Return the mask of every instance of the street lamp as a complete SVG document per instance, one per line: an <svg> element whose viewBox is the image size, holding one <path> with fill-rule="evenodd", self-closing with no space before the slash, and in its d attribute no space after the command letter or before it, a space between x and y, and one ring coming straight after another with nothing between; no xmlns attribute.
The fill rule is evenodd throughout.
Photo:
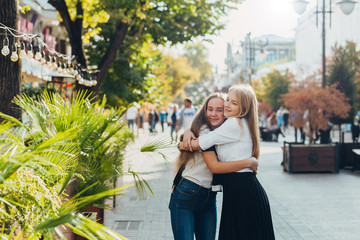
<svg viewBox="0 0 360 240"><path fill-rule="evenodd" d="M260 56L260 58L264 59L266 58L266 54L264 50L263 49L268 43L268 39L266 36L265 39L257 39L257 43L251 39L251 32L250 32L246 35L245 42L245 51L246 49L245 57L247 70L248 80L251 85L252 76L253 72L253 68L255 64L255 50L259 50L261 51ZM261 48L256 48L255 43L260 47Z"/></svg>
<svg viewBox="0 0 360 240"><path fill-rule="evenodd" d="M321 13L322 15L322 69L323 67L322 76L322 87L325 88L326 82L326 67L325 46L325 41L326 37L325 32L325 14L328 13L330 14L330 25L331 23L331 15L332 11L331 7L332 1L330 0L329 1L330 8L328 12L325 9L325 0L322 1L322 9L320 12L318 9L318 0L317 0L317 4L315 14L316 12L316 23L318 26L318 14ZM353 10L357 2L356 1L346 0L342 0L338 3L343 13L347 15L349 15ZM306 8L306 6L308 2L304 0L296 0L291 3L293 3L293 7L296 13L301 14L305 12Z"/></svg>

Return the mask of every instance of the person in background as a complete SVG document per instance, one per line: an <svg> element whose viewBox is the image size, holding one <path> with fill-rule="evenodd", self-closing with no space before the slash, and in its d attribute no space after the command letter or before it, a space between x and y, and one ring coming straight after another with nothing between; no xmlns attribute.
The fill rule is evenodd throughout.
<svg viewBox="0 0 360 240"><path fill-rule="evenodd" d="M276 115L278 123L278 128L282 129L280 128L282 128L283 118L283 108L281 105L280 107L276 113Z"/></svg>
<svg viewBox="0 0 360 240"><path fill-rule="evenodd" d="M174 104L170 110L168 114L167 120L169 125L171 128L171 143L176 143L178 138L178 133L180 122L180 114L178 110L178 105L176 104ZM175 131L175 138L173 135Z"/></svg>
<svg viewBox="0 0 360 240"><path fill-rule="evenodd" d="M284 108L283 111L283 131L285 134L288 130L289 118L289 113L288 109Z"/></svg>
<svg viewBox="0 0 360 240"><path fill-rule="evenodd" d="M134 123L137 117L138 113L138 111L136 107L135 106L131 106L131 107L127 109L126 113L126 117L128 126L131 130L133 133L134 131Z"/></svg>
<svg viewBox="0 0 360 240"><path fill-rule="evenodd" d="M162 108L159 114L160 116L160 120L162 132L164 132L164 124L166 120L166 117L167 113L164 108Z"/></svg>
<svg viewBox="0 0 360 240"><path fill-rule="evenodd" d="M190 127L193 119L194 118L197 111L197 109L196 108L192 106L192 102L190 98L186 98L183 103L184 103L184 109L181 111L180 116L180 128L182 129L186 129Z"/></svg>
<svg viewBox="0 0 360 240"><path fill-rule="evenodd" d="M268 133L275 134L275 141L278 141L278 135L281 134L284 138L285 136L282 132L280 127L279 129L279 125L277 120L277 116L274 111L267 120L267 127Z"/></svg>
<svg viewBox="0 0 360 240"><path fill-rule="evenodd" d="M351 126L351 130L353 143L357 143L358 142L360 130L359 125L359 117L360 116L356 115L353 122L352 122Z"/></svg>

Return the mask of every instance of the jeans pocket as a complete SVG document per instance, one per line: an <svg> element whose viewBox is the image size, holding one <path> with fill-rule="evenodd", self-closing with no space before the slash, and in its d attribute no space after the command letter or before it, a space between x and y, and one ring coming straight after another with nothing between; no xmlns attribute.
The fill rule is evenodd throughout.
<svg viewBox="0 0 360 240"><path fill-rule="evenodd" d="M181 181L176 188L172 196L171 197L171 206L175 206L179 208L181 208L194 209L197 203L198 198L199 188L200 186L196 184L189 184L185 181Z"/></svg>

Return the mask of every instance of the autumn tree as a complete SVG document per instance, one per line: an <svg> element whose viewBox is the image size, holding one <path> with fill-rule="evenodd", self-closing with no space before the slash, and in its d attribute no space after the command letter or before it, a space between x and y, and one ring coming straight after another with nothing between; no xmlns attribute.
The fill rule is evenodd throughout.
<svg viewBox="0 0 360 240"><path fill-rule="evenodd" d="M336 124L351 123L354 117L357 107L355 103L356 94L355 79L355 75L360 64L360 53L356 49L356 43L348 41L344 47L336 44L332 49L333 53L332 62L329 66L329 71L330 73L328 79L327 78L329 84L338 83L337 86L338 89L345 94L351 107L348 118L344 119L336 117L331 119L332 122Z"/></svg>
<svg viewBox="0 0 360 240"><path fill-rule="evenodd" d="M0 54L0 112L10 115L19 119L21 118L21 112L15 105L12 101L14 97L20 93L21 80L20 79L20 68L19 61L12 62L9 56L5 56L2 54ZM11 28L16 29L18 18L18 1L0 0L0 22L6 26ZM8 35L9 45L9 49L13 44L15 38ZM3 43L6 35L2 34L0 36L0 42Z"/></svg>
<svg viewBox="0 0 360 240"><path fill-rule="evenodd" d="M280 108L280 107L283 103L281 101L281 95L284 94L288 92L291 80L290 79L289 72L287 71L283 74L282 74L277 70L273 69L272 71L262 78L264 87L263 91L264 91L263 101L268 103L271 105L272 109L276 110Z"/></svg>
<svg viewBox="0 0 360 240"><path fill-rule="evenodd" d="M117 58L120 49L126 46L126 48L136 43L141 43L150 39L155 44L161 44L168 43L172 45L189 41L195 37L204 36L215 33L224 26L219 20L221 16L226 14L227 10L234 7L236 3L242 2L242 0L228 0L202 1L193 0L187 1L181 1L165 0L161 1L149 0L126 0L122 1L104 0L48 0L49 3L54 6L61 16L62 22L67 32L72 50L72 54L76 56L77 61L85 68L89 66L84 48L86 42L87 51L95 51L98 55L97 61L92 62L98 71L96 77L97 85L91 89L96 93L100 91L106 76ZM106 24L105 33L103 30Z"/></svg>
<svg viewBox="0 0 360 240"><path fill-rule="evenodd" d="M331 117L347 118L351 107L348 102L348 98L337 88L337 84L333 84L324 88L311 84L304 88L297 87L290 90L291 91L281 96L281 100L285 103L283 104L291 110L289 111L296 111L301 117L301 121L304 114L306 116L304 121L298 122L299 126L308 127L310 132L309 139L311 144L314 133L318 128L326 130L328 126L328 122Z"/></svg>

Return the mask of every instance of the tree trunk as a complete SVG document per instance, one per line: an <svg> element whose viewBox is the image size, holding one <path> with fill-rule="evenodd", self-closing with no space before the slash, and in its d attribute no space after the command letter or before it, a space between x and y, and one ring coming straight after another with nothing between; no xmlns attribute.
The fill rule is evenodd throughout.
<svg viewBox="0 0 360 240"><path fill-rule="evenodd" d="M341 128L341 124L342 123L338 124L339 130L339 143L341 143L341 134L342 136L341 132L342 132Z"/></svg>
<svg viewBox="0 0 360 240"><path fill-rule="evenodd" d="M15 105L12 101L14 97L20 93L21 82L20 73L20 66L19 61L12 62L10 58L11 53L6 56L0 55L0 112L10 115L18 119L21 119L21 112L20 108ZM0 0L0 23L17 30L18 14L18 0ZM11 50L11 47L14 42L14 38L8 33L9 43L10 41L9 47ZM3 46L3 40L5 36L1 34L0 39L1 49ZM4 30L1 30L1 33L4 33Z"/></svg>

